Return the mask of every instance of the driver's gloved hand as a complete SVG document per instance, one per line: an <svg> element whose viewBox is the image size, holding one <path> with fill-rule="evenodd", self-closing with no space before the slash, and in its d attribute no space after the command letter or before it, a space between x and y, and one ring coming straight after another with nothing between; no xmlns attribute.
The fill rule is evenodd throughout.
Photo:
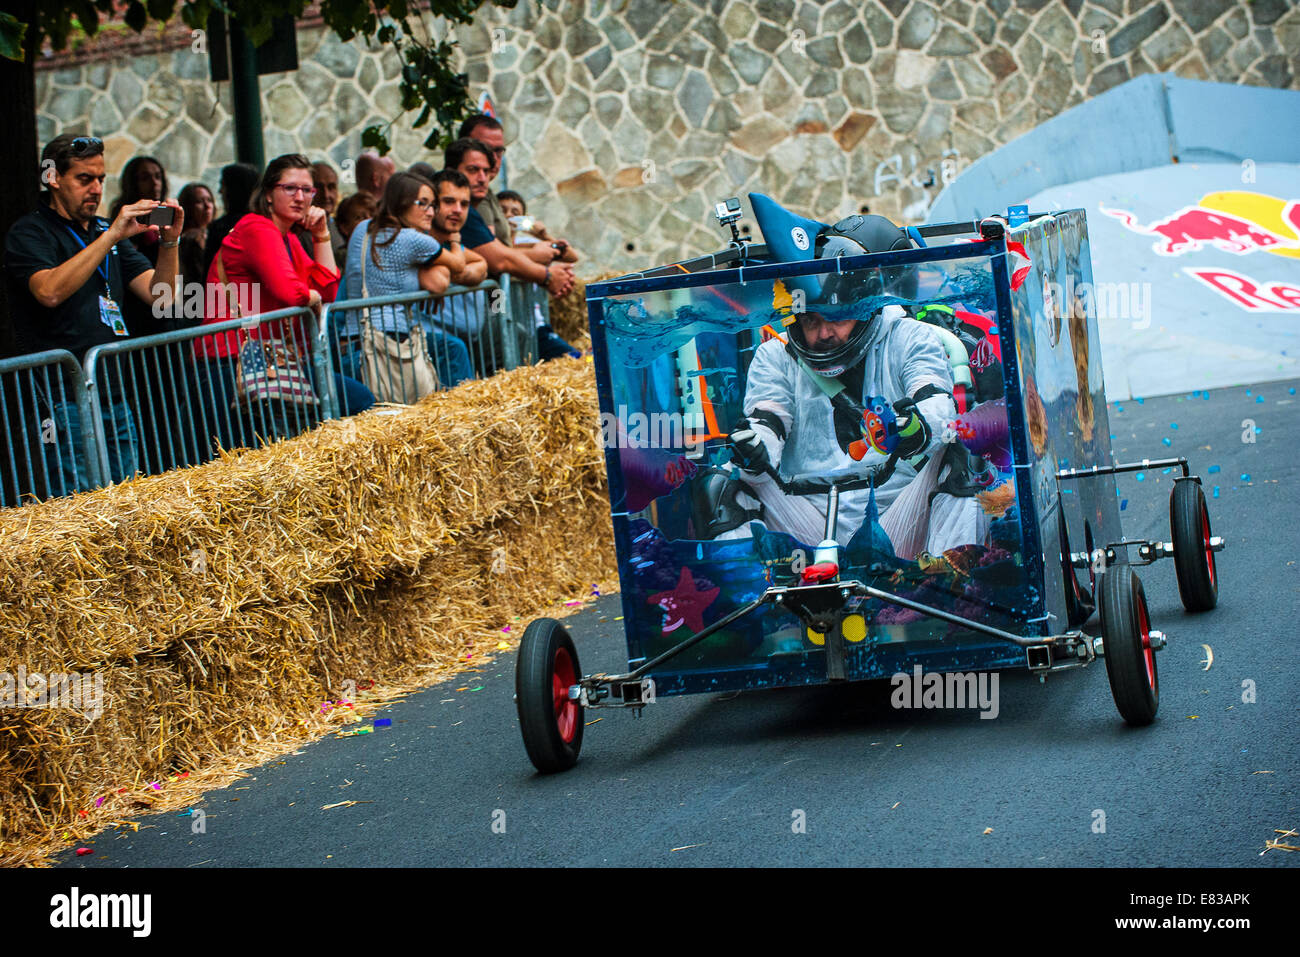
<svg viewBox="0 0 1300 957"><path fill-rule="evenodd" d="M771 466L767 448L748 420L742 419L730 436L732 452L732 460L743 470L756 474L764 472Z"/></svg>
<svg viewBox="0 0 1300 957"><path fill-rule="evenodd" d="M928 424L917 408L917 403L909 397L896 401L893 406L897 417L896 426L899 438L896 451L899 458L907 459L919 454L929 445L931 434Z"/></svg>

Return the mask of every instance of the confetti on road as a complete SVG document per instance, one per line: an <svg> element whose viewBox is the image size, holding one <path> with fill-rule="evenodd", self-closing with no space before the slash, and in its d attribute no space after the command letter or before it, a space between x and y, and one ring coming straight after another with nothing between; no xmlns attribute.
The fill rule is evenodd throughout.
<svg viewBox="0 0 1300 957"><path fill-rule="evenodd" d="M994 829L990 827L986 827L982 833L985 835L989 835L994 833Z"/></svg>
<svg viewBox="0 0 1300 957"><path fill-rule="evenodd" d="M1248 473L1242 473L1239 479L1243 482L1251 482L1251 475Z"/></svg>
<svg viewBox="0 0 1300 957"><path fill-rule="evenodd" d="M1122 511L1126 510L1129 500L1123 499L1120 505L1120 510Z"/></svg>
<svg viewBox="0 0 1300 957"><path fill-rule="evenodd" d="M1203 670L1206 671L1210 670L1213 663L1214 657L1212 649L1208 644L1202 644L1201 647L1205 650L1206 654L1205 666Z"/></svg>
<svg viewBox="0 0 1300 957"><path fill-rule="evenodd" d="M386 718L375 719L373 723L375 727L387 727L392 725L392 719Z"/></svg>
<svg viewBox="0 0 1300 957"><path fill-rule="evenodd" d="M1216 474L1221 471L1221 467L1218 465L1212 465L1208 467L1207 472L1209 474Z"/></svg>
<svg viewBox="0 0 1300 957"><path fill-rule="evenodd" d="M76 850L76 854L79 856L84 856L89 855L94 853L93 849L85 847L81 847Z"/></svg>
<svg viewBox="0 0 1300 957"><path fill-rule="evenodd" d="M1135 475L1135 479L1140 482L1145 480L1145 473L1141 472L1137 472Z"/></svg>
<svg viewBox="0 0 1300 957"><path fill-rule="evenodd" d="M347 800L349 801L338 802L338 803L322 806L321 810L328 810L341 807L350 807L361 804L371 804L375 802L371 801L367 801Z"/></svg>
<svg viewBox="0 0 1300 957"><path fill-rule="evenodd" d="M603 718L597 718L593 720L585 723L584 727L590 726L598 722L603 720Z"/></svg>
<svg viewBox="0 0 1300 957"><path fill-rule="evenodd" d="M1217 486L1213 486L1212 497L1216 499L1220 497L1220 487L1216 485Z"/></svg>
<svg viewBox="0 0 1300 957"><path fill-rule="evenodd" d="M707 842L706 843L687 845L674 848L670 850L673 852L704 846L706 846Z"/></svg>

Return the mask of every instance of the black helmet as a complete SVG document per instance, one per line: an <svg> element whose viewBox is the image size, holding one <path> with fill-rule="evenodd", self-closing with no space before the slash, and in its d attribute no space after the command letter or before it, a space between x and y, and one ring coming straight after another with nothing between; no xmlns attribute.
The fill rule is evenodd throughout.
<svg viewBox="0 0 1300 957"><path fill-rule="evenodd" d="M818 259L906 250L915 246L906 232L883 216L875 215L853 215L839 221L819 235L816 248ZM917 283L915 267L905 266L871 270L865 274L831 274L824 279L820 301L832 304L857 301L870 296L894 295L911 300L915 300Z"/></svg>
<svg viewBox="0 0 1300 957"><path fill-rule="evenodd" d="M837 377L860 361L865 353L875 317L863 319L849 318L830 319L813 308L799 315L796 322L789 327L787 348L813 371L826 377ZM845 342L828 351L817 351L810 347L804 336L803 316L816 315L829 321L852 323L853 328Z"/></svg>
<svg viewBox="0 0 1300 957"><path fill-rule="evenodd" d="M855 215L841 220L818 235L814 249L818 260L913 248L912 243L905 232L884 217L876 215ZM884 270L876 269L863 273L830 273L823 280L816 303L832 306L846 306L871 296L891 294L910 299L915 299L915 271L910 267L894 267ZM797 322L790 328L789 349L815 372L830 377L838 376L862 359L878 312L874 310L870 315L836 320L854 322L854 327L846 341L829 352L817 352L810 348L803 334L802 324ZM904 281L908 275L911 279L910 294Z"/></svg>

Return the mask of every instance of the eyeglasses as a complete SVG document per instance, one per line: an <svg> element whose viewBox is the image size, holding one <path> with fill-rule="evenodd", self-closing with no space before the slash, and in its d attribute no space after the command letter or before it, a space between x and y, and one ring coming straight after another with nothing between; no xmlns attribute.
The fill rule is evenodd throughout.
<svg viewBox="0 0 1300 957"><path fill-rule="evenodd" d="M300 193L304 194L308 198L314 197L317 191L314 187L285 184L277 184L276 188L280 189L288 196L294 196Z"/></svg>
<svg viewBox="0 0 1300 957"><path fill-rule="evenodd" d="M72 140L70 146L70 151L73 156L78 158L88 154L102 152L103 146L103 142L100 138L94 137L77 137Z"/></svg>

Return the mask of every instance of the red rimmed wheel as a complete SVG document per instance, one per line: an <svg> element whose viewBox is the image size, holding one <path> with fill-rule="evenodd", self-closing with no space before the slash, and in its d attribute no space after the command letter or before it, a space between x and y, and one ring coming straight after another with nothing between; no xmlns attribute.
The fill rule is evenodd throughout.
<svg viewBox="0 0 1300 957"><path fill-rule="evenodd" d="M557 620L545 618L531 622L522 638L517 659L515 696L524 744L531 761L541 773L551 773L570 769L577 761L582 743L584 709L578 701L569 699L569 688L578 683L581 672L575 648L567 631Z"/></svg>
<svg viewBox="0 0 1300 957"><path fill-rule="evenodd" d="M1211 545L1211 532L1204 494L1200 484L1188 478L1176 481L1170 500L1170 521L1176 573L1181 600L1188 612L1199 612L1213 609L1217 604L1218 583L1214 551Z"/></svg>
<svg viewBox="0 0 1300 957"><path fill-rule="evenodd" d="M1149 725L1155 719L1159 700L1158 670L1150 637L1150 625L1143 587L1133 569L1126 565L1115 565L1107 569L1101 579L1101 616L1104 656L1108 676L1116 706L1127 723L1137 726Z"/></svg>

